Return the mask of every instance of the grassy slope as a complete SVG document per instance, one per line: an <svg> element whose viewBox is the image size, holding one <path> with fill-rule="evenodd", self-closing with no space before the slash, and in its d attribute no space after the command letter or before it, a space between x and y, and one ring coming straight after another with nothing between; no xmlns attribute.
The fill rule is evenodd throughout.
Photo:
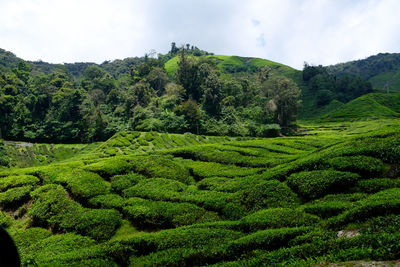
<svg viewBox="0 0 400 267"><path fill-rule="evenodd" d="M396 245L400 242L399 224L400 170L398 163L400 159L400 121L392 119L318 124L314 123L302 124L300 136L265 139L248 138L244 139L215 138L192 135L122 132L107 141L64 161L36 167L0 169L0 224L7 228L17 242L23 261L47 266L62 265L72 266L129 264L134 266L199 265L213 264L228 266L239 264L249 266L286 264L307 265L323 261L346 261L366 259L393 260L400 252ZM357 229L362 234L352 239L337 239L337 231L342 229ZM383 96L379 103L387 101Z"/></svg>
<svg viewBox="0 0 400 267"><path fill-rule="evenodd" d="M377 119L387 117L400 117L400 94L396 93L387 94L383 93L369 93L371 94L364 95L345 104L341 105L337 108L325 113L324 113L318 118L323 121L342 121L351 119L352 120L371 118Z"/></svg>
<svg viewBox="0 0 400 267"><path fill-rule="evenodd" d="M389 85L389 91L392 92L399 92L400 94L400 69L397 69L397 70L385 72L372 77L368 80L372 85L374 89L382 91L386 91L386 87L385 86L387 82Z"/></svg>
<svg viewBox="0 0 400 267"><path fill-rule="evenodd" d="M231 66L244 66L248 65L258 67L270 66L271 67L280 74L291 78L297 80L301 77L301 72L292 68L279 63L264 59L258 58L249 58L236 56L216 55L210 55L209 58L215 59L217 63L217 67L223 72L225 71L226 67ZM172 76L176 71L178 67L177 65L178 63L179 57L177 56L165 63L165 68L168 74L168 75Z"/></svg>

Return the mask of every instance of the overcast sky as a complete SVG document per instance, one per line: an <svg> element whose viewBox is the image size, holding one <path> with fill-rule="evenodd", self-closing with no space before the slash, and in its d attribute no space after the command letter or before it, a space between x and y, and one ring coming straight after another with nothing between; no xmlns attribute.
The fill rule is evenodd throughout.
<svg viewBox="0 0 400 267"><path fill-rule="evenodd" d="M179 45L189 43L216 54L235 55L266 58L300 69L305 61L310 63L327 65L362 58L382 52L400 52L400 0L184 0L0 0L0 48L6 49L27 60L40 60L56 63L86 61L101 63L106 60L120 59L133 56L141 56L153 49L162 53L168 52L171 42L175 42Z"/></svg>

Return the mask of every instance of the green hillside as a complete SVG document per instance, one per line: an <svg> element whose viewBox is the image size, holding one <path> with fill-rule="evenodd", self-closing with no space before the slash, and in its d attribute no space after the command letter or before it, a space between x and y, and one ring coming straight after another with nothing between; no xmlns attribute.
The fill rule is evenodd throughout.
<svg viewBox="0 0 400 267"><path fill-rule="evenodd" d="M319 119L323 121L338 121L355 120L372 119L376 119L388 117L400 117L400 94L396 93L387 94L383 93L373 93L364 95L343 105L341 105L335 109L320 115Z"/></svg>
<svg viewBox="0 0 400 267"><path fill-rule="evenodd" d="M400 92L400 54L396 53L380 53L380 54L368 57L368 58L360 60L347 62L334 65L328 67L329 71L335 75L339 76L346 75L353 75L360 76L372 83L374 89L384 91L388 90L392 92Z"/></svg>
<svg viewBox="0 0 400 267"><path fill-rule="evenodd" d="M265 59L257 58L252 58L236 56L216 55L208 55L207 58L214 60L214 61L221 72L229 74L244 72L250 72L248 73L256 72L260 68L267 66L271 67L273 70L273 72L294 79L301 79L301 72L285 65ZM165 68L168 75L172 76L177 71L178 65L179 56L176 56L171 59L165 63Z"/></svg>
<svg viewBox="0 0 400 267"><path fill-rule="evenodd" d="M390 261L398 258L400 251L397 245L400 241L399 225L400 217L400 171L399 167L400 123L397 118L376 120L319 124L311 122L301 125L297 136L270 138L236 138L130 132L120 132L104 143L94 144L90 147L72 145L75 155L41 166L0 168L0 225L6 228L16 242L24 265L53 266L235 266L285 265L304 266L335 262L383 260ZM387 98L380 94L365 96L382 105L387 102Z"/></svg>

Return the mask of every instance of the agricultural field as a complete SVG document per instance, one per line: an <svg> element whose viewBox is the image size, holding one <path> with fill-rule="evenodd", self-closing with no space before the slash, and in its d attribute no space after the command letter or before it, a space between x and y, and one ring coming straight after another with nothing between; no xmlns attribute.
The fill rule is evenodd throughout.
<svg viewBox="0 0 400 267"><path fill-rule="evenodd" d="M23 264L30 266L197 266L205 265L232 266L291 265L295 266L352 261L387 261L400 259L400 121L396 118L366 121L318 123L303 122L297 136L270 138L242 138L131 132L120 132L106 142L87 145L35 145L29 149L30 160L23 161L14 144L5 145L13 166L0 168L0 225L7 229L17 244Z"/></svg>

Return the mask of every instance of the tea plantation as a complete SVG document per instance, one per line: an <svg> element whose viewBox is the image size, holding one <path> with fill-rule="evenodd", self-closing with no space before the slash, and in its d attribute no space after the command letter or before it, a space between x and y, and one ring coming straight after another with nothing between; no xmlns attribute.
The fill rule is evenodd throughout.
<svg viewBox="0 0 400 267"><path fill-rule="evenodd" d="M33 266L309 266L354 261L391 261L400 259L400 120L395 118L365 121L317 123L303 122L296 136L271 138L243 138L134 132L119 132L106 142L87 145L36 145L22 148L12 144L4 146L9 167L0 167L0 225L5 228L16 242L23 265Z"/></svg>

